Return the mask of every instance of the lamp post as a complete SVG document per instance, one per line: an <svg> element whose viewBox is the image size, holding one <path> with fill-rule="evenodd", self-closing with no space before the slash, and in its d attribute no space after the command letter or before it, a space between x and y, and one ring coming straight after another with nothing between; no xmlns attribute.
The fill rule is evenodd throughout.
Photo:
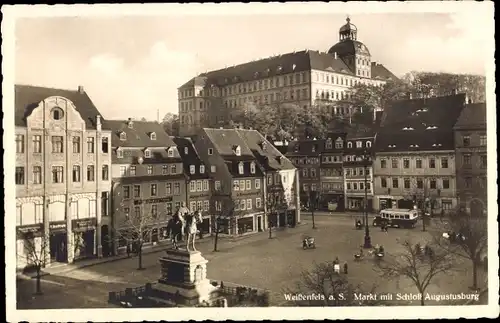
<svg viewBox="0 0 500 323"><path fill-rule="evenodd" d="M367 184L368 180L367 175L367 171L368 163L371 162L371 152L367 149L365 148L362 156L363 160L364 176L364 189L365 193L364 200L364 207L363 207L365 222L364 248L371 249L372 247L370 234L369 229L368 212L367 208L368 202L368 191Z"/></svg>
<svg viewBox="0 0 500 323"><path fill-rule="evenodd" d="M315 223L315 219L314 212L319 198L318 196L318 192L316 191L311 190L309 195L310 199L309 204L311 212L312 219L313 229L316 229Z"/></svg>

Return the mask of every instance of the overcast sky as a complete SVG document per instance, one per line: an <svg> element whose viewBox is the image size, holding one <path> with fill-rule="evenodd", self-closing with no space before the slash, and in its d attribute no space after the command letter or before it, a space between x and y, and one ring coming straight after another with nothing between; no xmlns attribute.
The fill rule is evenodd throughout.
<svg viewBox="0 0 500 323"><path fill-rule="evenodd" d="M338 41L338 30L345 22L346 15L350 15L352 23L358 27L358 39L368 46L374 60L383 64L398 76L413 70L485 74L484 62L490 58L493 31L489 29L490 17L482 10L463 10L453 13L417 13L399 12L367 14L341 4L336 6L333 11L312 6L306 15L304 7L295 9L291 3L285 6L291 14L285 14L269 6L266 14L248 14L252 5L228 12L221 10L229 6L219 5L213 11L206 5L202 14L193 14L189 4L182 15L180 10L158 11L158 16L93 16L88 13L80 17L39 17L21 18L16 20L15 83L75 89L82 84L105 118L124 119L129 117L156 120L158 108L161 118L168 112L177 112L177 88L196 74L277 54L306 49L326 51ZM378 3L380 8L385 8L383 3Z"/></svg>

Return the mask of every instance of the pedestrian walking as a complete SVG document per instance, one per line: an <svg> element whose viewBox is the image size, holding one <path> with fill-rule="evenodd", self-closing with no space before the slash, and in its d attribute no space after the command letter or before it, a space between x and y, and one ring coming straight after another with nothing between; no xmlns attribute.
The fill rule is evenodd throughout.
<svg viewBox="0 0 500 323"><path fill-rule="evenodd" d="M348 265L346 261L343 266L344 272L344 274L348 274Z"/></svg>
<svg viewBox="0 0 500 323"><path fill-rule="evenodd" d="M130 259L131 249L130 242L129 244L128 242L126 249L128 259L129 257Z"/></svg>

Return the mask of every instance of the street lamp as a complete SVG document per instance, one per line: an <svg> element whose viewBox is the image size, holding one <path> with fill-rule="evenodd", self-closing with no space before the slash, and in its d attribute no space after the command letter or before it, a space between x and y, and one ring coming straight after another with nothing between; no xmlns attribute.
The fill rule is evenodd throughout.
<svg viewBox="0 0 500 323"><path fill-rule="evenodd" d="M319 199L319 193L316 191L311 190L309 196L310 198L309 205L311 212L312 219L313 229L316 229L315 222L314 212L316 207L317 207Z"/></svg>
<svg viewBox="0 0 500 323"><path fill-rule="evenodd" d="M364 206L363 210L364 210L365 225L364 248L368 249L372 249L371 239L369 231L368 210L367 211L368 199L368 193L367 182L368 184L367 171L368 163L371 163L371 152L366 148L365 148L362 153L364 172L364 189L365 193L364 200Z"/></svg>

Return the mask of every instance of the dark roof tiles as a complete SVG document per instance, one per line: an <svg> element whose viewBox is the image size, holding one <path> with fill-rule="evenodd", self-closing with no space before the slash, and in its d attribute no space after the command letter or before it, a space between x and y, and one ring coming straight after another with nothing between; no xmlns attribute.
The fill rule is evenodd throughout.
<svg viewBox="0 0 500 323"><path fill-rule="evenodd" d="M86 92L80 92L77 90L72 90L43 87L27 85L15 85L15 126L26 127L26 119L39 104L43 100L53 96L57 96L65 98L72 102L84 121L87 129L96 129L96 116L101 115L102 130L109 130L107 123Z"/></svg>
<svg viewBox="0 0 500 323"><path fill-rule="evenodd" d="M168 134L164 130L162 125L157 122L143 121L138 121L132 120L132 126L128 127L129 120L108 120L107 123L112 131L111 140L113 147L172 147L176 146ZM125 133L126 140L120 140L120 134ZM156 139L150 135L156 133Z"/></svg>
<svg viewBox="0 0 500 323"><path fill-rule="evenodd" d="M461 113L455 125L455 129L460 129L460 128L464 129L469 128L482 128L486 129L486 123L487 125L486 116L486 103L474 103L472 104L467 104Z"/></svg>
<svg viewBox="0 0 500 323"><path fill-rule="evenodd" d="M209 178L209 170L204 164L200 158L197 151L192 142L189 138L177 137L171 137L177 146L180 155L184 166L184 170L186 174L191 178ZM194 166L194 174L191 173L191 166ZM201 173L202 168L205 172Z"/></svg>

